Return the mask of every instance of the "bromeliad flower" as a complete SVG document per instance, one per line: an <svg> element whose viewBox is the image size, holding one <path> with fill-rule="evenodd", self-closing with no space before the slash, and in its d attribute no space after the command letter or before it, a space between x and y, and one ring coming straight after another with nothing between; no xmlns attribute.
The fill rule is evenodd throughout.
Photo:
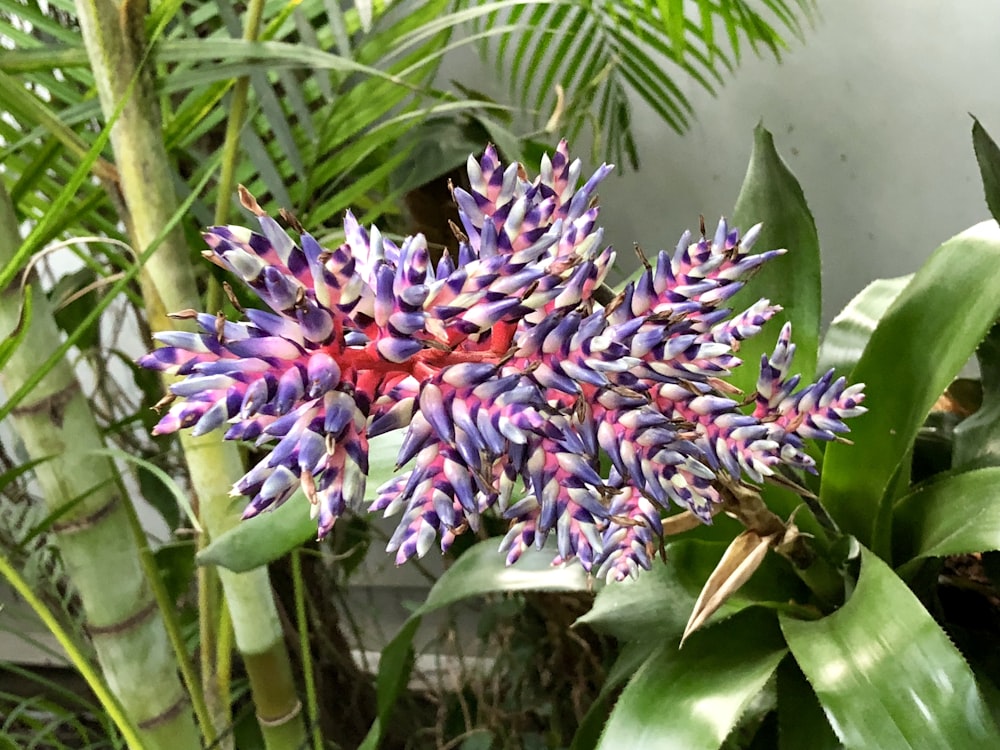
<svg viewBox="0 0 1000 750"><path fill-rule="evenodd" d="M270 309L247 309L244 322L187 310L176 317L196 320L200 333L170 332L156 336L165 346L140 359L142 365L181 377L169 390L177 400L155 428L160 434L190 427L198 435L227 425L226 439L252 441L271 452L235 485L233 493L250 498L244 518L278 506L301 487L312 504L322 538L346 510L360 510L365 496L369 437L405 428L397 465L413 467L378 489L370 510L403 515L389 546L398 563L427 552L437 538L443 550L491 509L511 521L501 547L510 563L555 532L559 562L576 558L587 569L617 580L648 567L662 530L661 515L674 504L710 523L724 480L762 481L783 466L815 472L805 439L830 440L847 430L844 419L864 413L862 387L828 375L803 388L789 375L794 351L786 325L773 355L764 358L751 412L723 381L738 364L738 342L755 335L779 308L764 300L735 315L724 305L751 272L783 251L749 254L760 227L741 237L722 220L713 238L683 236L672 255L664 251L606 307L593 298L615 258L597 226L596 187L611 169L606 164L579 188L580 167L562 142L531 182L517 163L503 169L492 147L468 164L471 190L454 189L462 223L458 254L432 262L421 234L396 244L346 215L344 244L331 251L300 229L297 243L243 191L243 204L259 217L261 233L234 226L208 229L209 259L240 277Z"/></svg>

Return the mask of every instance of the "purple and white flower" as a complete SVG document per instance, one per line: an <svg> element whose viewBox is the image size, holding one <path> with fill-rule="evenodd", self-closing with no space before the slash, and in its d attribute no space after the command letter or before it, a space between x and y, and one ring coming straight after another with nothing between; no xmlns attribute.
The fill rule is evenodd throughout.
<svg viewBox="0 0 1000 750"><path fill-rule="evenodd" d="M662 252L607 307L593 299L615 259L597 224L596 188L611 169L606 165L579 186L581 169L562 142L532 181L518 163L503 168L493 147L468 163L471 190L454 189L462 226L458 253L433 262L421 234L397 244L346 215L344 244L328 250L303 231L295 241L248 196L244 203L258 214L260 233L232 225L207 230L208 258L238 276L270 308L247 310L243 322L188 310L177 317L194 319L201 331L157 334L164 346L143 357L139 364L180 377L170 388L176 400L155 429L160 434L190 427L197 435L226 426L225 439L251 441L270 452L235 485L233 493L249 498L244 518L278 506L301 487L313 505L321 538L345 511L363 509L368 469L368 439L395 430L405 430L397 464L407 470L378 489L369 510L403 514L389 547L398 563L426 553L437 539L443 550L488 512L500 513L511 525L500 546L509 563L554 533L559 561L575 560L609 578L621 579L649 566L662 531L661 515L675 505L710 523L719 496L718 476L761 482L781 465L814 472L804 440L831 440L848 429L843 420L864 413L862 387L826 375L803 388L790 372L794 347L786 324L773 355L763 359L757 389L745 407L723 380L739 364L738 343L758 333L779 308L763 300L736 314L724 306L752 271L784 251L750 254L760 226L741 236L721 220L713 237L683 235L673 253Z"/></svg>

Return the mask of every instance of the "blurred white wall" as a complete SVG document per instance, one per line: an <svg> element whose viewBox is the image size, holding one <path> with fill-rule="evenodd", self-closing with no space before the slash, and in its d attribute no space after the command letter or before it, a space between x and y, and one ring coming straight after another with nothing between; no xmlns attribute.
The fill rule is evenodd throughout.
<svg viewBox="0 0 1000 750"><path fill-rule="evenodd" d="M641 171L610 179L601 192L603 225L622 257L630 257L633 241L650 251L672 246L684 228L696 229L699 213L710 220L732 211L750 154L753 127L760 120L775 134L776 145L800 181L816 220L824 254L824 318L827 322L868 280L914 271L942 241L988 216L970 139L973 112L996 140L1000 135L1000 1L931 2L918 0L819 0L820 18L803 43L793 40L782 64L748 57L715 98L688 82L683 87L694 105L697 121L685 136L671 132L647 106L635 104L634 125L642 162ZM450 61L445 76L469 82L477 76L486 89L494 74L471 55Z"/></svg>

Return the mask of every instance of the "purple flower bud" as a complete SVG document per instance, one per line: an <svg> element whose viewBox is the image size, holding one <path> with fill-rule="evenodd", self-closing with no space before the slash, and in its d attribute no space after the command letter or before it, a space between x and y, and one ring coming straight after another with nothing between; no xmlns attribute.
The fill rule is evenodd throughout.
<svg viewBox="0 0 1000 750"><path fill-rule="evenodd" d="M297 366L293 366L284 372L279 378L274 403L275 414L280 416L288 413L300 400L303 396L305 391L301 371Z"/></svg>
<svg viewBox="0 0 1000 750"><path fill-rule="evenodd" d="M308 382L306 392L307 398L318 398L335 386L340 381L341 371L335 360L327 352L319 351L309 357L307 369Z"/></svg>

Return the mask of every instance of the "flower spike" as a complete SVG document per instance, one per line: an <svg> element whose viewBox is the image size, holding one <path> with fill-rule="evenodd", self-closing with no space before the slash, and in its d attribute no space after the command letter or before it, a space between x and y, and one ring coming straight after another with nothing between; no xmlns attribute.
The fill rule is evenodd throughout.
<svg viewBox="0 0 1000 750"><path fill-rule="evenodd" d="M326 249L294 222L295 240L242 189L241 199L260 221L260 232L232 226L207 229L208 258L246 283L267 309L247 309L239 322L186 310L177 317L194 319L200 331L158 333L160 348L142 357L139 364L177 377L156 435L187 428L200 435L225 426L225 439L251 441L269 452L232 489L248 499L244 518L274 509L301 488L312 506L320 538L329 533L338 518L372 498L368 510L403 515L388 547L399 563L425 554L436 542L444 551L463 530L479 528L482 513L497 512L511 524L500 546L509 564L554 537L558 564L572 560L608 579L620 580L652 565L666 512L678 506L710 524L726 482L761 482L782 467L815 472L805 440L833 440L847 431L846 420L864 413L862 388L828 374L803 388L792 370L791 326L782 328L774 354L763 358L756 391L744 400L724 378L742 363L737 354L740 342L757 334L780 309L765 299L736 313L725 306L752 271L785 251L750 253L760 225L743 235L722 220L711 237L684 235L673 252L660 251L606 307L593 298L615 259L597 222L596 190L613 168L604 164L581 185L582 166L561 142L531 181L520 164L503 165L493 146L468 161L469 189L453 188L461 225L458 252L433 261L421 234L398 244L346 214L344 244ZM406 471L367 493L369 437L405 430L397 463Z"/></svg>

